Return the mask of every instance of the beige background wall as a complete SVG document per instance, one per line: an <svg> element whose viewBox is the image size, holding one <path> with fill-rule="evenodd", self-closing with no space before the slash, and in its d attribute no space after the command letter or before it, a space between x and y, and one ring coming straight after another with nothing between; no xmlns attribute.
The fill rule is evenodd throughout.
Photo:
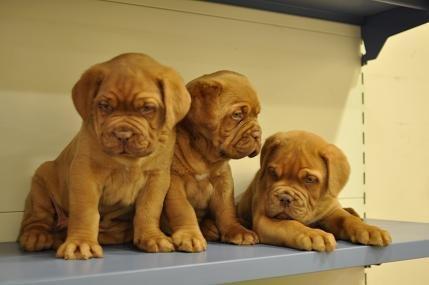
<svg viewBox="0 0 429 285"><path fill-rule="evenodd" d="M371 62L364 69L365 80L366 136L366 159L367 179L366 192L367 196L366 210L368 216L386 219L429 222L429 174L427 165L429 160L429 111L429 24L417 28L395 36L389 39L377 60ZM385 284L419 284L424 285L429 284L429 259L418 260L385 264L368 270L368 284L372 285Z"/></svg>

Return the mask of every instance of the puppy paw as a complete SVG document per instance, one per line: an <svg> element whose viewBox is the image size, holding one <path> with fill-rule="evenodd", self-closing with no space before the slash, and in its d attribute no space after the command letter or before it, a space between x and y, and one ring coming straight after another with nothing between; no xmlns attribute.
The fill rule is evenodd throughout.
<svg viewBox="0 0 429 285"><path fill-rule="evenodd" d="M309 230L299 234L297 236L295 239L295 243L292 247L303 250L309 250L307 251L313 250L321 252L325 251L329 252L334 250L336 246L336 241L334 236L330 233L328 233L322 230L316 229L309 229Z"/></svg>
<svg viewBox="0 0 429 285"><path fill-rule="evenodd" d="M209 241L219 241L220 239L220 233L218 229L213 220L209 219L205 219L201 222L200 227L201 231L205 239Z"/></svg>
<svg viewBox="0 0 429 285"><path fill-rule="evenodd" d="M172 242L171 238L168 237L161 233L157 234L155 234L144 236L138 236L134 238L134 245L141 250L152 253L163 252L171 252L175 250L174 246Z"/></svg>
<svg viewBox="0 0 429 285"><path fill-rule="evenodd" d="M97 242L81 240L73 240L67 239L58 249L56 255L57 257L66 259L67 260L81 259L86 260L92 258L99 258L103 257L103 251L101 246Z"/></svg>
<svg viewBox="0 0 429 285"><path fill-rule="evenodd" d="M177 250L187 252L200 252L205 251L207 247L207 243L202 234L198 231L192 231L180 230L173 233L172 237L173 243L176 249Z"/></svg>
<svg viewBox="0 0 429 285"><path fill-rule="evenodd" d="M230 243L238 245L253 245L259 242L259 241L258 237L256 233L252 231L247 229L241 225L239 224L234 224L231 226L222 234L221 239L224 242Z"/></svg>
<svg viewBox="0 0 429 285"><path fill-rule="evenodd" d="M53 234L48 232L49 231L35 229L31 229L31 230L24 231L21 235L19 239L20 246L25 250L28 251L39 251L49 249L53 247L54 239Z"/></svg>
<svg viewBox="0 0 429 285"><path fill-rule="evenodd" d="M358 243L366 245L381 246L386 246L390 244L392 240L390 234L386 231L379 228L378 227L365 224L357 225L352 227L348 229L348 233L350 240L354 243Z"/></svg>

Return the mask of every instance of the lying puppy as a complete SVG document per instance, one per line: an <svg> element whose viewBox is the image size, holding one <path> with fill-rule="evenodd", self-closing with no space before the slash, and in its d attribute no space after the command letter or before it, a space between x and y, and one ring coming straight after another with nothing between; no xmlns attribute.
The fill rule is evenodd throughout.
<svg viewBox="0 0 429 285"><path fill-rule="evenodd" d="M255 233L246 229L238 223L234 204L233 181L230 167L228 163L229 159L238 159L246 156L253 157L259 153L261 145L261 131L257 121L257 116L260 111L260 107L257 96L246 77L237 73L229 71L219 71L196 79L187 84L192 100L190 111L182 122L178 125L176 146L172 166L172 174L171 185L165 200L165 214L172 236L173 242L177 250L189 252L196 252L205 250L207 245L199 227L200 222L206 238L236 244L253 244L257 242L257 237Z"/></svg>
<svg viewBox="0 0 429 285"><path fill-rule="evenodd" d="M342 209L337 197L348 179L350 170L346 157L336 146L329 144L317 135L301 131L293 131L285 133L278 133L268 138L263 147L261 155L261 168L244 194L238 204L238 216L252 225L262 243L284 246L305 250L330 251L335 250L336 242L334 236L337 238L367 245L387 246L391 241L389 233L374 226L366 224L351 210ZM312 227L321 227L317 229Z"/></svg>
<svg viewBox="0 0 429 285"><path fill-rule="evenodd" d="M71 91L74 104L83 121L80 131L71 142L55 160L43 163L36 171L32 181L31 191L27 197L19 240L21 247L29 251L36 251L55 247L55 243L63 242L57 251L57 256L66 259L84 259L103 256L103 251L99 244L121 243L134 239L134 244L140 249L151 252L175 250L171 240L161 232L159 223L163 202L170 183L170 168L175 142L175 124L184 117L190 107L190 97L180 76L173 70L160 64L148 56L141 54L123 54L103 63L95 65L85 72ZM56 235L57 230L68 228L65 241ZM131 224L134 215L134 230Z"/></svg>

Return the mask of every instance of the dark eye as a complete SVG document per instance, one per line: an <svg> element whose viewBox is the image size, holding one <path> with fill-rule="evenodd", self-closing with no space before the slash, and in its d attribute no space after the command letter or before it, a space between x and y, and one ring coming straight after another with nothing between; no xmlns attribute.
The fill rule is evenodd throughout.
<svg viewBox="0 0 429 285"><path fill-rule="evenodd" d="M304 183L307 184L314 184L318 182L318 178L317 177L312 175L307 175L309 176L305 176L303 179Z"/></svg>
<svg viewBox="0 0 429 285"><path fill-rule="evenodd" d="M111 113L113 110L113 108L107 101L103 100L104 101L99 101L98 103L98 107L102 112L107 113Z"/></svg>
<svg viewBox="0 0 429 285"><path fill-rule="evenodd" d="M143 105L144 106L140 108L139 111L142 115L147 115L155 111L156 107L154 104L149 104L147 103Z"/></svg>
<svg viewBox="0 0 429 285"><path fill-rule="evenodd" d="M270 166L269 168L268 166L268 172L270 175L271 176L276 179L278 178L278 175L276 170L275 167Z"/></svg>
<svg viewBox="0 0 429 285"><path fill-rule="evenodd" d="M244 117L244 115L242 111L243 110L237 110L233 112L232 115L232 119L237 121L241 121Z"/></svg>

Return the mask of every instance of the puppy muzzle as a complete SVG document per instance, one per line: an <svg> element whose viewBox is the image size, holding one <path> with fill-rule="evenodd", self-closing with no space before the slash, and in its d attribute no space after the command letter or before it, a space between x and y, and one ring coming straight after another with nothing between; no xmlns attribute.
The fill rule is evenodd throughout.
<svg viewBox="0 0 429 285"><path fill-rule="evenodd" d="M271 217L282 219L292 219L300 221L304 221L309 212L308 204L308 200L305 194L291 186L280 186L282 187L277 187L270 191L267 208Z"/></svg>
<svg viewBox="0 0 429 285"><path fill-rule="evenodd" d="M221 154L230 157L228 158L239 159L248 156L253 157L259 154L261 147L261 130L258 124L254 121L250 121L241 125L238 130L234 132L232 140L223 147L222 146Z"/></svg>
<svg viewBox="0 0 429 285"><path fill-rule="evenodd" d="M103 146L104 151L110 155L116 155L128 157L138 157L145 156L153 152L153 148L148 136L141 131L131 126L122 124L124 125L113 126L110 128L103 130L101 136L101 142Z"/></svg>

